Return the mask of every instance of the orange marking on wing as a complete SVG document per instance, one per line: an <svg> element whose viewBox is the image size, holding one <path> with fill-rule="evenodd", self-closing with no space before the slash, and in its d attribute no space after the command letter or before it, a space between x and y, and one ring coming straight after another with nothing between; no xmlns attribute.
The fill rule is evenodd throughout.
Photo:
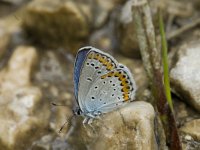
<svg viewBox="0 0 200 150"><path fill-rule="evenodd" d="M122 86L127 86L127 82L128 83L127 79L124 79L121 83Z"/></svg>
<svg viewBox="0 0 200 150"><path fill-rule="evenodd" d="M119 80L121 81L126 80L126 76L124 75L120 75Z"/></svg>
<svg viewBox="0 0 200 150"><path fill-rule="evenodd" d="M94 53L90 53L88 56L88 59L92 59L94 55Z"/></svg>
<svg viewBox="0 0 200 150"><path fill-rule="evenodd" d="M129 95L127 94L123 94L124 101L130 100L129 99Z"/></svg>
<svg viewBox="0 0 200 150"><path fill-rule="evenodd" d="M110 72L107 74L108 77L112 77L114 74L114 72Z"/></svg>
<svg viewBox="0 0 200 150"><path fill-rule="evenodd" d="M110 62L108 63L107 64L107 68L105 69L110 70L111 70L112 66L112 63Z"/></svg>
<svg viewBox="0 0 200 150"><path fill-rule="evenodd" d="M97 53L94 55L94 59L98 60L100 55Z"/></svg>
<svg viewBox="0 0 200 150"><path fill-rule="evenodd" d="M101 61L103 58L100 54L98 57L99 62L101 62Z"/></svg>
<svg viewBox="0 0 200 150"><path fill-rule="evenodd" d="M126 93L130 91L128 87L130 86L124 86L122 89L122 91Z"/></svg>
<svg viewBox="0 0 200 150"><path fill-rule="evenodd" d="M113 76L117 77L121 76L121 73L119 72L115 72L115 75Z"/></svg>
<svg viewBox="0 0 200 150"><path fill-rule="evenodd" d="M99 60L100 63L103 63L106 59L104 57L100 57Z"/></svg>
<svg viewBox="0 0 200 150"><path fill-rule="evenodd" d="M114 68L114 64L112 63L108 63L107 66L107 68L105 69L109 70L113 70Z"/></svg>
<svg viewBox="0 0 200 150"><path fill-rule="evenodd" d="M106 65L110 62L108 60L104 60L106 61L102 62L104 66L108 66Z"/></svg>
<svg viewBox="0 0 200 150"><path fill-rule="evenodd" d="M107 77L107 73L106 75L101 76L101 79L105 79Z"/></svg>

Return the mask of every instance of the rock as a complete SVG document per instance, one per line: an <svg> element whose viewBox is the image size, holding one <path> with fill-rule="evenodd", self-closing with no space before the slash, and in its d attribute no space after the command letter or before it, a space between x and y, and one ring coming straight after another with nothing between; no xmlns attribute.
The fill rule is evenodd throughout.
<svg viewBox="0 0 200 150"><path fill-rule="evenodd" d="M2 58L2 54L3 56L6 51L6 47L7 48L11 37L10 36L8 33L9 32L5 32L5 28L2 28L0 25L0 60Z"/></svg>
<svg viewBox="0 0 200 150"><path fill-rule="evenodd" d="M119 45L120 52L126 56L136 58L138 58L140 55L139 47L138 43L137 36L135 29L135 24L133 19L132 21L132 10L131 12L132 5L132 1L127 1L123 7L121 11L121 13L118 22L119 22L118 29L118 34L117 34Z"/></svg>
<svg viewBox="0 0 200 150"><path fill-rule="evenodd" d="M53 136L51 135L46 135L42 137L41 138L41 139L37 141L33 142L31 149L34 150L39 150L37 149L42 150L49 150L50 148L50 143L52 142L53 138Z"/></svg>
<svg viewBox="0 0 200 150"><path fill-rule="evenodd" d="M40 89L32 85L31 80L31 72L33 71L33 67L36 63L38 57L35 48L27 46L19 46L14 52L8 63L8 66L2 70L1 69L0 76L0 102L1 106L0 123L1 121L0 128L0 147L4 149L26 149L31 143L33 139L39 138L44 131L44 128L48 126L49 121L48 121L50 113L49 109L47 109L47 105L42 105L43 101L42 101L42 93Z"/></svg>
<svg viewBox="0 0 200 150"><path fill-rule="evenodd" d="M77 49L81 46L89 34L90 26L89 26L91 19L91 9L88 4L88 0L86 0L83 2L79 1L61 0L57 1L45 0L35 0L30 3L27 7L25 16L23 20L23 26L27 34L32 37L34 41L42 45L42 46L55 48L64 47L68 48L71 51L75 53Z"/></svg>
<svg viewBox="0 0 200 150"><path fill-rule="evenodd" d="M113 10L118 6L124 2L124 0L108 0L110 1L106 0L94 0L93 3L92 11L93 13L93 24L94 28L99 28L103 25L105 24L108 19L108 18Z"/></svg>
<svg viewBox="0 0 200 150"><path fill-rule="evenodd" d="M155 113L153 107L148 103L140 101L141 102L136 102L130 103L123 107L119 108L119 110L113 111L104 115L100 117L102 119L96 119L93 121L91 129L89 131L89 126L85 128L81 125L80 131L73 129L79 133L73 135L79 135L74 137L75 142L80 141L84 142L78 144L77 147L84 143L86 148L88 149L97 150L101 149L112 150L135 149L144 149L148 150L157 149L157 145L155 137L154 128L154 121Z"/></svg>
<svg viewBox="0 0 200 150"><path fill-rule="evenodd" d="M177 54L177 61L175 66L171 69L170 74L170 78L172 85L173 88L176 94L182 98L185 101L191 105L197 110L200 112L200 71L196 68L199 68L200 62L200 45L198 41L197 42L193 42L188 44L183 45L178 51Z"/></svg>
<svg viewBox="0 0 200 150"><path fill-rule="evenodd" d="M0 60L4 60L4 57L11 48L20 43L22 43L22 38L20 34L21 34L20 21L16 19L16 18L12 16L7 16L9 17L0 18ZM16 13L12 15L17 16L19 15L19 12L16 12ZM17 38L15 37L18 36Z"/></svg>
<svg viewBox="0 0 200 150"><path fill-rule="evenodd" d="M185 3L174 0L165 1L161 0L150 0L149 3L151 9L152 15L152 20L155 28L155 32L159 34L159 23L157 15L158 14L158 10L161 9L163 13L164 22L166 23L167 29L167 30L171 31L178 28L173 22L175 17L177 18L176 21L178 20L182 20L183 18L187 18L189 19L185 21L185 25L189 20L195 14L195 10L193 5L191 2L185 1ZM126 56L134 58L140 58L139 43L137 39L136 29L134 20L132 20L132 9L131 11L132 5L132 1L130 0L128 1L126 1L126 2L122 8L118 18L117 24L118 24L116 32L117 32L118 41L120 50L120 52ZM171 32L167 33L166 34L170 36Z"/></svg>
<svg viewBox="0 0 200 150"><path fill-rule="evenodd" d="M184 134L188 134L188 136L192 136L192 138L198 141L200 141L200 119L195 119L193 120L188 122L184 124L184 126L180 128L180 131L186 133Z"/></svg>

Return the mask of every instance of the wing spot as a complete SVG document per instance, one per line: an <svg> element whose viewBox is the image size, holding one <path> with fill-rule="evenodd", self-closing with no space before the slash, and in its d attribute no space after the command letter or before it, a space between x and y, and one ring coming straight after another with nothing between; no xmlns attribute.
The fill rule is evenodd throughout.
<svg viewBox="0 0 200 150"><path fill-rule="evenodd" d="M120 100L120 97L117 98Z"/></svg>
<svg viewBox="0 0 200 150"><path fill-rule="evenodd" d="M89 65L89 63L86 64Z"/></svg>
<svg viewBox="0 0 200 150"><path fill-rule="evenodd" d="M110 83L112 83L112 80L110 80Z"/></svg>
<svg viewBox="0 0 200 150"><path fill-rule="evenodd" d="M91 66L94 66L94 63L91 63Z"/></svg>
<svg viewBox="0 0 200 150"><path fill-rule="evenodd" d="M104 81L103 84L106 84L106 81Z"/></svg>
<svg viewBox="0 0 200 150"><path fill-rule="evenodd" d="M102 99L99 100L102 101Z"/></svg>
<svg viewBox="0 0 200 150"><path fill-rule="evenodd" d="M97 67L96 65L95 69L99 69L98 65Z"/></svg>
<svg viewBox="0 0 200 150"><path fill-rule="evenodd" d="M95 97L90 97L93 99L95 99Z"/></svg>
<svg viewBox="0 0 200 150"><path fill-rule="evenodd" d="M116 91L116 89L113 90Z"/></svg>
<svg viewBox="0 0 200 150"><path fill-rule="evenodd" d="M91 83L92 80L93 79L88 77L87 80L88 81L90 81Z"/></svg>
<svg viewBox="0 0 200 150"><path fill-rule="evenodd" d="M106 104L106 102L103 103Z"/></svg>
<svg viewBox="0 0 200 150"><path fill-rule="evenodd" d="M111 85L114 86L115 86L115 84Z"/></svg>
<svg viewBox="0 0 200 150"><path fill-rule="evenodd" d="M96 72L99 74L101 74L101 71Z"/></svg>
<svg viewBox="0 0 200 150"><path fill-rule="evenodd" d="M95 90L96 89L99 87L95 86Z"/></svg>
<svg viewBox="0 0 200 150"><path fill-rule="evenodd" d="M112 94L112 97L114 97L114 94Z"/></svg>

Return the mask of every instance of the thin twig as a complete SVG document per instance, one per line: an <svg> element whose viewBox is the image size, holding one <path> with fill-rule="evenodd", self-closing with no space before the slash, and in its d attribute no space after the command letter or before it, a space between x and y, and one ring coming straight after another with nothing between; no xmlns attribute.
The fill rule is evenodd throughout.
<svg viewBox="0 0 200 150"><path fill-rule="evenodd" d="M200 24L200 18L197 18L197 19L193 21L190 23L189 23L182 27L174 31L170 32L167 36L167 40L170 40L179 36L185 32L191 29L192 28L193 28L198 25Z"/></svg>

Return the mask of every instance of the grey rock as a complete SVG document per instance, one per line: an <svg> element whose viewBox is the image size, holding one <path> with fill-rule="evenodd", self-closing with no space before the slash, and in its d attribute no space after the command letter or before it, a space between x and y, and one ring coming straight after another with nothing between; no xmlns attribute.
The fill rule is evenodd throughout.
<svg viewBox="0 0 200 150"><path fill-rule="evenodd" d="M132 5L132 1L127 1L123 7L121 11L121 13L118 22L119 22L118 29L118 35L117 35L120 48L120 52L121 52L126 56L130 57L137 58L140 56L139 46L138 44L137 35L136 33L134 20L132 20L132 13L131 9Z"/></svg>
<svg viewBox="0 0 200 150"><path fill-rule="evenodd" d="M132 102L117 110L106 114L101 116L100 118L93 121L91 129L87 125L85 129L82 124L79 132L78 130L79 136L74 137L74 141L81 141L88 149L97 150L101 149L112 150L135 149L143 149L148 150L157 149L157 144L155 139L154 126L154 121L155 113L153 108L151 104L145 102L139 101L141 102Z"/></svg>
<svg viewBox="0 0 200 150"><path fill-rule="evenodd" d="M0 147L4 149L26 149L30 145L32 140L36 138L40 137L41 133L44 132L44 127L48 127L48 120L50 113L48 109L47 110L47 105L41 105L42 101L42 94L41 90L37 87L33 86L31 82L31 72L33 71L33 67L37 61L37 57L36 49L32 47L24 46L20 46L15 50L10 59L7 66L0 72L0 103L1 107L0 122L1 122L0 127ZM41 113L41 109L44 111Z"/></svg>
<svg viewBox="0 0 200 150"><path fill-rule="evenodd" d="M170 78L172 85L173 88L176 94L181 97L181 98L192 106L197 110L200 112L200 72L198 68L199 68L200 64L200 45L198 41L196 42L192 42L188 44L183 45L178 51L177 54L177 59L178 59L175 66L171 69L170 74Z"/></svg>
<svg viewBox="0 0 200 150"><path fill-rule="evenodd" d="M188 122L184 124L184 126L180 128L180 131L186 133L188 135L189 135L194 139L198 141L200 141L200 119L195 119L193 120Z"/></svg>
<svg viewBox="0 0 200 150"><path fill-rule="evenodd" d="M90 5L87 5L89 1L85 0L84 2L78 1L60 0L56 1L46 0L34 0L27 6L25 16L23 20L23 26L27 34L33 38L35 42L37 42L42 45L46 47L58 48L61 47L67 47L71 51L75 53L78 48L83 44L84 40L88 37L90 28L89 24L91 20L91 9Z"/></svg>

